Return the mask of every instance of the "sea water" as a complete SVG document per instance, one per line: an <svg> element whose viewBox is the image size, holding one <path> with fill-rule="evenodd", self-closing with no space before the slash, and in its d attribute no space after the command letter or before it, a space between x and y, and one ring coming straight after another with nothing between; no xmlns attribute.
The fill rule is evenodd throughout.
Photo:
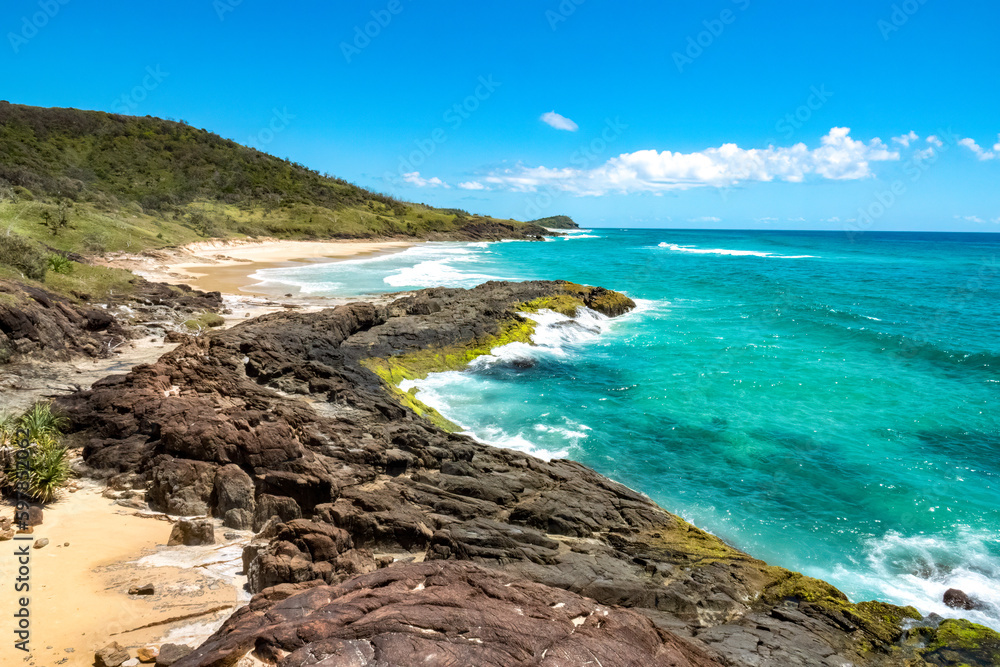
<svg viewBox="0 0 1000 667"><path fill-rule="evenodd" d="M258 280L312 294L354 296L436 286L470 287L487 280L563 279L621 290L637 301L637 310L614 320L589 311L573 320L549 311L536 314L535 345L513 344L475 361L467 371L436 374L416 383L420 397L480 440L546 457L569 457L648 495L660 505L761 559L830 581L855 600L879 599L1000 627L1000 235L802 232L760 232L594 229L543 242L425 243L395 255L259 272ZM986 611L952 611L941 602L944 591L954 586L990 605Z"/></svg>

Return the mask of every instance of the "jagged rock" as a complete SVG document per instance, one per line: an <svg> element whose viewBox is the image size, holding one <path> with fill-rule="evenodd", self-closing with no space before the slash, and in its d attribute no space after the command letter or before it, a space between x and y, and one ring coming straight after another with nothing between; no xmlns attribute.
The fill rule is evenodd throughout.
<svg viewBox="0 0 1000 667"><path fill-rule="evenodd" d="M254 531L258 531L273 517L277 517L279 521L285 522L299 518L303 515L297 503L291 498L280 497L267 494L262 494L258 500L252 526Z"/></svg>
<svg viewBox="0 0 1000 667"><path fill-rule="evenodd" d="M96 667L119 667L131 657L128 651L117 642L113 642L95 653L95 658L94 663Z"/></svg>
<svg viewBox="0 0 1000 667"><path fill-rule="evenodd" d="M157 457L152 469L152 484L146 499L154 509L181 516L194 516L207 514L217 468L208 462L175 458L168 456Z"/></svg>
<svg viewBox="0 0 1000 667"><path fill-rule="evenodd" d="M211 544L215 544L214 531L214 527L211 521L191 521L182 519L173 525L168 542L168 546L182 545L191 546Z"/></svg>
<svg viewBox="0 0 1000 667"><path fill-rule="evenodd" d="M240 530L248 530L252 528L253 524L253 516L247 509L230 509L225 514L223 518L223 523L224 527Z"/></svg>
<svg viewBox="0 0 1000 667"><path fill-rule="evenodd" d="M943 602L948 606L955 609L972 610L982 610L986 608L986 604L958 589L951 588L946 591L943 596Z"/></svg>
<svg viewBox="0 0 1000 667"><path fill-rule="evenodd" d="M253 479L237 465L229 464L218 469L214 481L214 497L212 503L217 516L225 516L232 510L240 510L252 516L255 509L255 489Z"/></svg>
<svg viewBox="0 0 1000 667"><path fill-rule="evenodd" d="M39 549L43 548L49 544L48 538L42 538L35 541L33 545L33 549Z"/></svg>
<svg viewBox="0 0 1000 667"><path fill-rule="evenodd" d="M170 667L188 656L193 650L190 646L178 644L167 643L160 646L158 655L155 662L156 667Z"/></svg>
<svg viewBox="0 0 1000 667"><path fill-rule="evenodd" d="M136 586L129 588L128 595L143 596L155 595L155 588L153 584L143 584L145 585Z"/></svg>
<svg viewBox="0 0 1000 667"><path fill-rule="evenodd" d="M566 591L522 581L464 563L427 563L389 567L336 586L312 587L300 592L272 587L234 615L188 659L192 665L234 664L251 646L258 657L292 667L319 664L391 665L400 667L431 664L508 667L514 665L599 665L614 667L641 665L672 665L676 667L709 667L721 665L704 653L635 612L601 604ZM296 632L299 627L309 627L308 633Z"/></svg>
<svg viewBox="0 0 1000 667"><path fill-rule="evenodd" d="M426 567L449 567L454 560L500 571L509 577L634 610L659 628L676 631L728 664L791 667L852 663L858 667L917 658L914 646L900 647L903 620L920 617L916 610L875 603L853 604L832 586L758 561L657 507L650 499L571 461L544 461L443 430L417 414L421 407L388 386L372 368L389 378L400 359L416 358L429 369L465 359L468 351L526 329L518 314L525 304L547 299L564 310L577 307L576 299L612 314L631 303L614 293L559 282L491 283L469 290L435 288L404 296L383 307L360 302L312 313L280 312L187 340L155 362L58 401L69 416L88 465L148 476L150 501L172 513L208 513L245 526L246 517L223 503L242 504L250 489L232 465L250 477L256 497L251 526L259 533L243 551L243 564L252 593L290 586L342 585L403 567L408 560L427 560ZM300 637L307 621L296 615L281 627L282 637ZM408 629L402 637L415 652L422 645ZM410 609L392 607L403 625ZM373 651L392 642L384 637L369 646ZM261 621L240 611L232 620Z"/></svg>

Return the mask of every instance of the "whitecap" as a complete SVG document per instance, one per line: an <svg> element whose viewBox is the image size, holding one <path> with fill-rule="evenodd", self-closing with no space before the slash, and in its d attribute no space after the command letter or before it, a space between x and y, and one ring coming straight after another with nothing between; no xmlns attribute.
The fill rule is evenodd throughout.
<svg viewBox="0 0 1000 667"><path fill-rule="evenodd" d="M773 258L785 258L789 259L804 258L814 258L817 256L809 255L781 255L769 252L745 250L738 250L719 248L699 248L695 246L684 246L676 244L661 242L657 247L668 249L675 251L696 254L711 254L729 256L751 256Z"/></svg>
<svg viewBox="0 0 1000 667"><path fill-rule="evenodd" d="M864 561L854 566L839 565L826 575L853 597L877 590L884 599L903 605L912 605L925 615L933 612L945 617L960 617L1000 630L1000 554L989 546L995 543L996 535L965 530L956 535L946 536L920 534L909 536L893 531L866 543ZM943 601L944 592L952 588L962 590L986 604L986 610L966 610L949 608Z"/></svg>

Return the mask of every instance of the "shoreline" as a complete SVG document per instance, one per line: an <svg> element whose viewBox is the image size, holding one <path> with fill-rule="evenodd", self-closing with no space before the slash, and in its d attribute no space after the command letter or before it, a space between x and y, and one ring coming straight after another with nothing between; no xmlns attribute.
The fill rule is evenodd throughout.
<svg viewBox="0 0 1000 667"><path fill-rule="evenodd" d="M127 269L152 282L180 283L207 292L215 291L234 296L252 296L273 298L296 294L296 288L279 289L253 288L261 282L251 276L261 269L281 268L392 254L415 246L416 242L402 241L294 241L273 239L245 240L225 240L220 239L193 243L177 248L150 251L140 254L117 253L105 258L102 264L110 267Z"/></svg>

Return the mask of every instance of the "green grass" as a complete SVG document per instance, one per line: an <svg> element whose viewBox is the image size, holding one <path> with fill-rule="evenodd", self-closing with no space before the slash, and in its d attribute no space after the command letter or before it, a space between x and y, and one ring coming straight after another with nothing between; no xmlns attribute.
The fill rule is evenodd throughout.
<svg viewBox="0 0 1000 667"><path fill-rule="evenodd" d="M143 250L216 237L267 236L298 239L400 237L422 238L437 233L451 233L470 222L494 220L456 209L437 209L396 199L249 148L184 123L69 109L48 109L0 103L0 229L10 229L55 249L89 254ZM519 227L525 223L499 221Z"/></svg>

